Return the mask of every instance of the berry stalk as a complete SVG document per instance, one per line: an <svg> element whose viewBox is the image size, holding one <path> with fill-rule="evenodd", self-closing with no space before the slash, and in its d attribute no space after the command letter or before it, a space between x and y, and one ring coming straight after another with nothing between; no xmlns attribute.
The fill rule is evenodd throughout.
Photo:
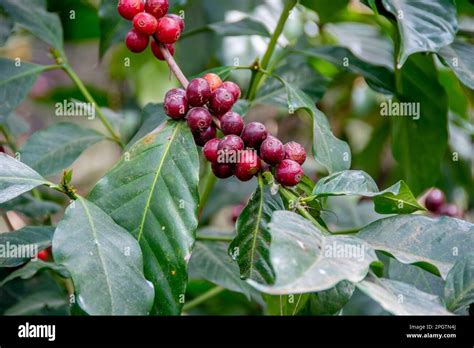
<svg viewBox="0 0 474 348"><path fill-rule="evenodd" d="M168 65L170 69L173 73L182 86L186 89L188 87L189 83L188 79L186 77L173 57L170 53L167 47L166 47L159 42L155 35L152 35L153 39L159 46L160 51Z"/></svg>

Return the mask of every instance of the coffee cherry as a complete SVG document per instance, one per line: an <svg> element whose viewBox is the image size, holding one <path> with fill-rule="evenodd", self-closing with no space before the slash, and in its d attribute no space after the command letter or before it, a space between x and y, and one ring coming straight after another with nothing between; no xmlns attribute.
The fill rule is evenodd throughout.
<svg viewBox="0 0 474 348"><path fill-rule="evenodd" d="M202 106L206 104L210 99L212 94L211 89L208 83L205 79L201 78L196 78L190 82L187 88L187 98L190 105L195 106Z"/></svg>
<svg viewBox="0 0 474 348"><path fill-rule="evenodd" d="M203 148L203 153L205 157L208 161L213 163L218 161L218 146L221 140L217 138L213 138L207 142L206 143Z"/></svg>
<svg viewBox="0 0 474 348"><path fill-rule="evenodd" d="M260 159L254 150L244 150L239 153L239 159L236 165L235 175L239 180L243 181L247 181L251 179L254 175L258 173L261 167L261 161Z"/></svg>
<svg viewBox="0 0 474 348"><path fill-rule="evenodd" d="M234 173L235 167L234 169L234 165L230 164L229 164L212 163L211 167L213 172L216 177L223 179L231 177Z"/></svg>
<svg viewBox="0 0 474 348"><path fill-rule="evenodd" d="M223 83L221 79L218 75L212 73L208 73L203 76L204 79L208 82L211 89L211 92L214 92L217 88L221 87Z"/></svg>
<svg viewBox="0 0 474 348"><path fill-rule="evenodd" d="M174 119L179 119L185 117L188 111L188 105L186 97L186 92L182 89L177 88L172 90L168 91L165 97L164 104L164 109L166 114L170 117Z"/></svg>
<svg viewBox="0 0 474 348"><path fill-rule="evenodd" d="M151 49L154 56L158 59L162 61L166 60L165 59L160 49L160 45L154 40L152 40L151 43ZM165 46L168 50L171 55L172 56L173 56L175 52L175 48L174 45L170 44L166 44Z"/></svg>
<svg viewBox="0 0 474 348"><path fill-rule="evenodd" d="M244 122L241 116L235 112L229 111L220 118L221 126L221 131L226 135L232 134L240 136L243 130L244 126Z"/></svg>
<svg viewBox="0 0 474 348"><path fill-rule="evenodd" d="M42 250L38 252L37 257L43 261L50 261L51 259L51 248L47 248L47 249Z"/></svg>
<svg viewBox="0 0 474 348"><path fill-rule="evenodd" d="M168 14L165 16L173 19L176 20L179 24L182 33L184 31L185 27L185 23L183 19L179 16L175 14Z"/></svg>
<svg viewBox="0 0 474 348"><path fill-rule="evenodd" d="M139 33L136 29L131 29L126 36L125 42L127 47L131 52L135 53L139 53L145 50L147 47L149 43L149 36L145 34Z"/></svg>
<svg viewBox="0 0 474 348"><path fill-rule="evenodd" d="M154 16L157 20L161 18L168 12L169 6L169 1L167 0L147 0L145 6L145 11L150 14Z"/></svg>
<svg viewBox="0 0 474 348"><path fill-rule="evenodd" d="M277 181L281 184L285 186L294 186L298 184L301 180L304 174L300 164L294 161L289 159L285 159L277 165L275 173L275 177Z"/></svg>
<svg viewBox="0 0 474 348"><path fill-rule="evenodd" d="M144 11L145 7L144 3L140 0L120 0L118 4L118 11L120 15L124 18L128 20L133 20L136 15Z"/></svg>
<svg viewBox="0 0 474 348"><path fill-rule="evenodd" d="M208 110L204 108L200 107L196 107L189 110L187 114L187 122L189 126L193 132L201 132L209 128L212 122L212 117Z"/></svg>
<svg viewBox="0 0 474 348"><path fill-rule="evenodd" d="M296 142L292 141L284 145L285 157L285 159L289 159L295 161L299 164L301 165L305 162L306 158L306 152L303 146Z"/></svg>
<svg viewBox="0 0 474 348"><path fill-rule="evenodd" d="M230 81L227 81L222 84L222 87L226 89L227 91L233 95L235 101L237 101L241 96L241 91L239 86L235 83Z"/></svg>
<svg viewBox="0 0 474 348"><path fill-rule="evenodd" d="M232 221L235 223L239 217L245 207L245 205L243 204L237 204L232 207L231 216Z"/></svg>
<svg viewBox="0 0 474 348"><path fill-rule="evenodd" d="M231 109L235 102L233 95L223 88L221 87L216 89L212 95L210 102L210 106L211 110L215 112L218 115L222 115L227 112Z"/></svg>
<svg viewBox="0 0 474 348"><path fill-rule="evenodd" d="M282 161L285 157L284 146L280 140L272 136L268 136L262 143L260 149L260 155L264 161L271 165L276 165Z"/></svg>
<svg viewBox="0 0 474 348"><path fill-rule="evenodd" d="M425 199L425 205L428 210L432 212L437 212L445 202L445 197L444 192L436 188L434 188L429 192Z"/></svg>
<svg viewBox="0 0 474 348"><path fill-rule="evenodd" d="M133 19L133 25L135 29L139 32L143 34L150 35L154 34L157 28L158 23L156 18L150 14L144 12L137 14Z"/></svg>
<svg viewBox="0 0 474 348"><path fill-rule="evenodd" d="M171 44L175 43L179 38L181 34L180 24L175 20L169 17L163 17L158 20L158 24L156 32L156 36L158 40L162 43Z"/></svg>
<svg viewBox="0 0 474 348"><path fill-rule="evenodd" d="M268 134L266 128L262 123L256 122L252 122L247 124L244 129L242 133L242 138L246 145L246 146L251 147L258 150L262 142L266 139Z"/></svg>
<svg viewBox="0 0 474 348"><path fill-rule="evenodd" d="M464 214L463 214L462 210L458 208L455 204L445 204L440 207L437 212L438 215L442 215L451 217L456 218L462 218Z"/></svg>
<svg viewBox="0 0 474 348"><path fill-rule="evenodd" d="M220 142L218 146L218 163L228 163L228 157L234 157L233 161L237 161L237 155L244 147L244 143L240 137L236 135L226 135ZM223 156L226 158L222 159L222 157Z"/></svg>
<svg viewBox="0 0 474 348"><path fill-rule="evenodd" d="M216 129L214 125L211 125L210 127L205 130L201 132L193 132L193 136L196 144L199 146L203 146L210 140L216 137Z"/></svg>

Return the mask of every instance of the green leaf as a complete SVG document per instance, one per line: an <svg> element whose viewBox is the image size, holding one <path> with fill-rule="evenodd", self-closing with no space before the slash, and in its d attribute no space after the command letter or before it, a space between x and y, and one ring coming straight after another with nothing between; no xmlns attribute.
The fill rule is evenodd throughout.
<svg viewBox="0 0 474 348"><path fill-rule="evenodd" d="M3 46L7 41L11 34L13 27L14 24L10 17L4 13L3 12L1 8L0 9L0 46Z"/></svg>
<svg viewBox="0 0 474 348"><path fill-rule="evenodd" d="M458 313L467 313L471 304L474 303L474 257L472 254L464 257L458 260L447 276L445 290L445 298L447 305L447 307L450 311Z"/></svg>
<svg viewBox="0 0 474 348"><path fill-rule="evenodd" d="M59 17L55 14L49 13L41 4L28 1L6 0L0 0L0 6L10 15L13 20L26 29L33 35L39 38L53 47L53 48L63 51L63 33L61 23Z"/></svg>
<svg viewBox="0 0 474 348"><path fill-rule="evenodd" d="M470 252L474 243L474 225L462 220L445 217L434 219L419 215L401 215L385 218L377 221L362 229L357 236L365 241L377 250L388 252L401 262L407 264L415 264L433 273L440 274L444 279L459 257Z"/></svg>
<svg viewBox="0 0 474 348"><path fill-rule="evenodd" d="M352 170L335 173L319 180L312 193L318 197L349 195L354 195L368 197L373 197L376 212L382 214L407 214L415 211L424 209L417 201L406 184L402 180L383 191L379 191L375 181L366 173L362 171Z"/></svg>
<svg viewBox="0 0 474 348"><path fill-rule="evenodd" d="M58 274L65 279L70 277L69 273L65 267L51 262L45 262L39 259L37 259L28 263L21 268L11 273L5 278L0 282L0 287L13 280L19 278L25 280L31 278L40 272L46 270L50 270Z"/></svg>
<svg viewBox="0 0 474 348"><path fill-rule="evenodd" d="M363 60L354 55L348 48L325 45L299 52L313 58L319 58L329 62L335 65L339 68L364 77L371 88L381 93L388 94L393 94L395 87L395 82L394 75L391 69L383 66L374 65Z"/></svg>
<svg viewBox="0 0 474 348"><path fill-rule="evenodd" d="M2 204L0 204L0 209L4 211L11 211L11 210L22 213L24 215L29 218L39 218L57 213L63 207L59 204L51 201L43 200L39 200L33 197L32 193L25 193L20 196Z"/></svg>
<svg viewBox="0 0 474 348"><path fill-rule="evenodd" d="M344 22L340 23L330 23L325 26L325 31L335 38L339 46L347 48L360 60L375 66L382 66L393 72L394 68L393 56L394 54L393 44L389 38L383 35L378 27L366 24L353 22ZM351 64L350 59L348 64Z"/></svg>
<svg viewBox="0 0 474 348"><path fill-rule="evenodd" d="M316 161L326 168L329 173L349 169L351 164L351 152L347 143L335 137L330 128L329 122L326 117L316 106L310 97L304 92L290 84L285 82L288 95L288 104L290 111L295 112L302 109L309 113L313 121L313 154Z"/></svg>
<svg viewBox="0 0 474 348"><path fill-rule="evenodd" d="M143 275L143 265L142 256L138 243L128 232L118 225L96 205L80 197L66 209L64 217L59 223L54 234L53 243L53 255L57 264L65 266L70 273L74 283L79 306L90 315L143 315L148 313L153 303L153 288Z"/></svg>
<svg viewBox="0 0 474 348"><path fill-rule="evenodd" d="M163 105L162 103L158 104L149 103L145 107L142 112L142 123L139 129L133 137L129 142L126 148L128 150L138 141L157 128L157 125L161 125L167 118L167 116L164 111Z"/></svg>
<svg viewBox="0 0 474 348"><path fill-rule="evenodd" d="M45 273L41 273L28 280L15 279L0 288L0 314L5 315L70 315L68 296L64 288L58 284L50 274Z"/></svg>
<svg viewBox="0 0 474 348"><path fill-rule="evenodd" d="M319 19L322 23L330 22L337 18L338 15L346 8L349 3L349 0L321 0L317 1L311 0L301 0L301 4L317 12Z"/></svg>
<svg viewBox="0 0 474 348"><path fill-rule="evenodd" d="M412 105L412 113L406 117L399 116L390 117L392 128L392 152L403 173L403 177L413 192L417 195L435 184L440 174L441 166L447 146L448 138L448 107L447 94L437 78L437 72L432 57L419 54L409 57L401 72L402 91L399 91L398 98L399 102L411 104L402 104L392 103L392 105ZM388 110L390 104L386 103L381 108L382 113L385 106ZM413 112L418 107L419 115Z"/></svg>
<svg viewBox="0 0 474 348"><path fill-rule="evenodd" d="M269 250L271 241L271 237L268 229L268 225L272 217L273 212L284 209L283 203L279 194L273 196L269 187L264 186L263 180L259 178L259 185L239 217L236 224L237 235L231 243L229 247L229 254L236 260L240 268L240 273L242 277L252 279L262 283L274 283L274 273L270 261Z"/></svg>
<svg viewBox="0 0 474 348"><path fill-rule="evenodd" d="M298 315L300 311L304 308L310 298L312 294L306 293L307 294L273 295L263 294L263 297L267 306L266 310L268 315L278 316L293 316Z"/></svg>
<svg viewBox="0 0 474 348"><path fill-rule="evenodd" d="M471 89L474 89L474 45L460 41L454 41L451 45L445 46L438 51L438 54L443 60L453 71L462 83Z"/></svg>
<svg viewBox="0 0 474 348"><path fill-rule="evenodd" d="M35 258L38 252L51 246L51 242L54 231L54 227L48 226L29 226L12 232L0 233L0 267L15 267L21 265L31 258Z"/></svg>
<svg viewBox="0 0 474 348"><path fill-rule="evenodd" d="M378 261L375 253L365 241L352 236L326 236L307 220L295 213L286 211L277 211L273 215L269 228L272 240L270 248L270 259L275 272L276 280L273 285L260 284L252 280L247 281L259 291L271 294L286 294L316 292L331 289L344 279L353 282L358 282L365 278L371 264Z"/></svg>
<svg viewBox="0 0 474 348"><path fill-rule="evenodd" d="M207 280L226 289L244 294L249 300L252 288L244 281L240 277L239 268L231 259L227 252L227 244L220 242L199 242L195 245L189 265L190 278L202 279Z"/></svg>
<svg viewBox="0 0 474 348"><path fill-rule="evenodd" d="M447 311L439 297L434 295L423 292L408 284L388 279L378 278L372 276L355 285L363 292L381 305L386 310L395 315L450 315L451 313Z"/></svg>
<svg viewBox="0 0 474 348"><path fill-rule="evenodd" d="M32 169L21 162L9 156L4 153L0 153L0 203L6 202L40 185L47 184L49 183Z"/></svg>
<svg viewBox="0 0 474 348"><path fill-rule="evenodd" d="M156 130L136 143L122 158L119 163L106 174L91 192L90 198L119 224L127 230L139 241L144 257L145 277L155 285L155 303L151 312L160 314L177 315L181 312L182 303L180 300L185 292L187 280L187 264L191 254L191 249L194 243L197 223L199 157L191 132L187 126L186 122L169 120L165 122Z"/></svg>
<svg viewBox="0 0 474 348"><path fill-rule="evenodd" d="M78 125L71 123L57 123L44 130L34 133L20 150L22 161L42 175L47 176L58 173L73 164L76 160L87 148L100 141L105 139L105 136L98 132L91 129L84 128Z"/></svg>
<svg viewBox="0 0 474 348"><path fill-rule="evenodd" d="M2 117L7 117L23 100L27 95L35 82L39 74L45 70L44 66L23 62L17 67L16 61L0 58L0 121Z"/></svg>
<svg viewBox="0 0 474 348"><path fill-rule="evenodd" d="M303 315L334 315L338 313L351 298L356 286L348 281L342 281L332 288L328 290L310 294L309 298L303 309L299 313Z"/></svg>
<svg viewBox="0 0 474 348"><path fill-rule="evenodd" d="M398 63L400 67L402 66L410 55L419 52L435 52L452 42L458 29L456 14L456 8L453 0L437 0L423 1L401 0L382 0L382 3L386 9L396 17L401 38L401 45L398 57Z"/></svg>
<svg viewBox="0 0 474 348"><path fill-rule="evenodd" d="M99 10L100 36L99 52L101 59L108 49L113 45L123 40L130 29L130 23L121 18L117 10L117 5L116 1L102 0Z"/></svg>
<svg viewBox="0 0 474 348"><path fill-rule="evenodd" d="M186 32L182 36L182 38L186 38L200 32L205 31L214 31L217 35L226 36L243 36L256 35L266 37L270 37L271 35L265 25L261 22L255 19L248 17L246 17L240 20L232 22L225 22L225 21L209 24L207 26Z"/></svg>

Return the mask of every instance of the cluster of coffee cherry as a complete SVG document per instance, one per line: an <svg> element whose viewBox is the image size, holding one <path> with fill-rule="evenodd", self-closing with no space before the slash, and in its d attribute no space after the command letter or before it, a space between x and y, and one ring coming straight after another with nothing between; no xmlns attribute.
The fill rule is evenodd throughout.
<svg viewBox="0 0 474 348"><path fill-rule="evenodd" d="M270 170L270 166L275 166L275 179L284 186L293 186L299 183L303 175L302 165L306 159L305 148L296 142L290 142L284 145L279 139L268 134L265 126L258 122L252 122L245 125L243 118L231 109L241 96L241 91L238 85L229 81L223 82L219 76L210 72L201 78L197 78L191 81L185 90L180 88L170 90L166 95L164 103L164 108L167 115L175 120L185 118L194 136L196 144L203 147L203 153L206 159L212 163L212 170L217 177L224 179L234 175L242 181L247 181L260 172ZM217 137L217 127L223 135L222 139Z"/></svg>
<svg viewBox="0 0 474 348"><path fill-rule="evenodd" d="M433 188L435 189L430 190L425 199L425 206L428 210L436 215L441 215L458 218L462 218L464 214L461 209L454 204L446 202L446 198L444 192L437 188Z"/></svg>
<svg viewBox="0 0 474 348"><path fill-rule="evenodd" d="M122 17L133 22L133 27L126 36L125 42L127 47L131 52L138 53L142 52L148 47L150 40L150 36L152 36L151 49L155 57L161 60L165 60L160 48L160 44L164 45L173 56L174 54L174 44L179 38L185 26L184 20L179 16L175 14L167 14L169 7L169 0L146 0L145 2L141 0L120 0L118 4L118 11Z"/></svg>

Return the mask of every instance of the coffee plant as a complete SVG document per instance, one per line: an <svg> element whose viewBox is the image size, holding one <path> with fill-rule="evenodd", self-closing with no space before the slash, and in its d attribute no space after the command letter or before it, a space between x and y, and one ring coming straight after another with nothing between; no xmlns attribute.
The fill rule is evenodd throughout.
<svg viewBox="0 0 474 348"><path fill-rule="evenodd" d="M474 300L474 12L472 1L464 0L315 0L235 1L197 0L90 0L86 1L0 0L0 208L4 233L0 233L0 313L7 315L175 315L186 314L350 315L354 314L435 315L468 314Z"/></svg>

